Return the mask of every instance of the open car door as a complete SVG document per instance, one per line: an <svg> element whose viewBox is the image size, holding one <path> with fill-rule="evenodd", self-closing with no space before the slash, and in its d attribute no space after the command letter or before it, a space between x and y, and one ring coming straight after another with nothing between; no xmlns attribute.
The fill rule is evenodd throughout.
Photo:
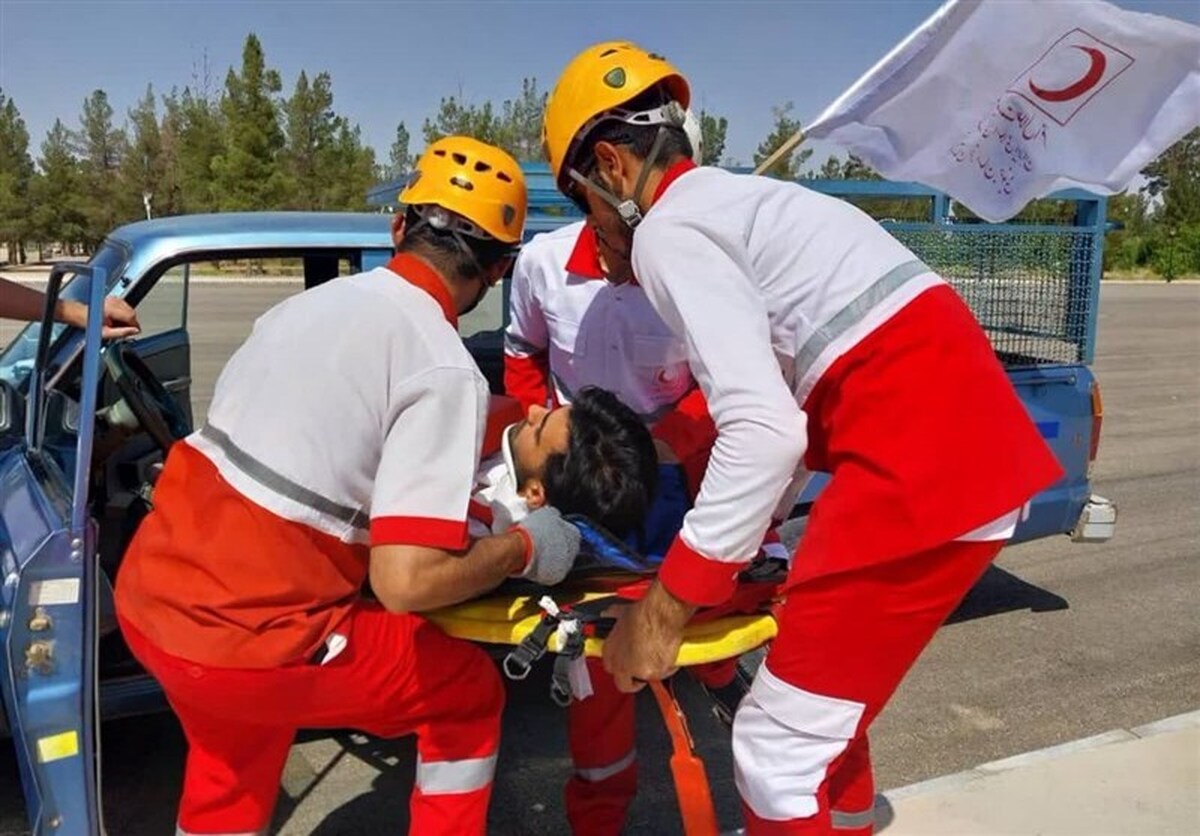
<svg viewBox="0 0 1200 836"><path fill-rule="evenodd" d="M104 268L61 264L51 273L33 373L29 383L24 441L0 454L0 657L0 692L14 742L32 834L99 834L101 827L95 754L96 527L88 514L88 489L99 374L103 299L108 279ZM79 419L71 472L65 472L45 446L54 305L65 277L73 274L76 282L89 282L89 318L82 358Z"/></svg>

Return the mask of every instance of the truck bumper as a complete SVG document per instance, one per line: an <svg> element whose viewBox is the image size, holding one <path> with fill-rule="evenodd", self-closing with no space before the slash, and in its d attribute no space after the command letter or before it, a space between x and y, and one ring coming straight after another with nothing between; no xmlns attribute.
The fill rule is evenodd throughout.
<svg viewBox="0 0 1200 836"><path fill-rule="evenodd" d="M1118 513L1116 505L1106 498L1093 494L1085 505L1071 536L1073 541L1086 543L1105 542L1113 537Z"/></svg>

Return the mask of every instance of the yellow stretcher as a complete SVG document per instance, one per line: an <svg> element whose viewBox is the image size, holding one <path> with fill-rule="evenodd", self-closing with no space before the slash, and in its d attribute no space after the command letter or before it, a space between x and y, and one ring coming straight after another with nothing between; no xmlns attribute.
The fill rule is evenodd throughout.
<svg viewBox="0 0 1200 836"><path fill-rule="evenodd" d="M513 679L524 679L533 663L548 651L559 655L554 679L561 679L559 667L573 657L603 655L605 625L612 607L637 599L648 582L644 575L609 574L572 579L551 591L552 599L545 591L518 584L504 587L489 596L427 613L427 617L453 637L510 648L502 663L506 675ZM684 667L734 658L761 646L776 636L778 624L770 611L780 578L770 572L758 577L745 577L729 608L700 612L686 628L675 665ZM649 682L672 742L671 768L686 836L718 836L718 824L704 765L696 753L686 719L669 682ZM570 687L560 682L551 686L551 695L560 706L570 703ZM570 633L559 629L564 619L579 619ZM576 629L586 622L587 631Z"/></svg>
<svg viewBox="0 0 1200 836"><path fill-rule="evenodd" d="M458 638L494 645L518 645L531 634L543 619L544 612L539 603L541 593L511 594L500 593L427 613L427 617L448 634ZM686 627L676 664L680 667L719 661L739 656L770 641L777 633L777 622L769 612L731 614L710 620L694 622ZM560 607L612 598L613 591L586 591L569 588L552 592L554 602ZM605 638L593 635L584 640L583 654L590 657L601 657ZM550 634L546 648L551 652L561 652L559 635Z"/></svg>
<svg viewBox="0 0 1200 836"><path fill-rule="evenodd" d="M488 596L430 612L426 616L450 636L492 645L518 645L532 634L544 618L545 612L540 602L547 591L522 588L515 591L504 587ZM761 646L775 637L777 630L775 618L768 610L769 598L756 611L732 612L715 617L705 617L703 613L686 627L676 664L681 667L719 661L736 657ZM623 595L641 579L637 575L621 574L570 580L548 592L557 606L565 610L584 604L593 604L608 600L619 607ZM601 657L604 644L603 635L586 636L583 646L584 656ZM555 653L561 652L559 633L549 635L546 650Z"/></svg>

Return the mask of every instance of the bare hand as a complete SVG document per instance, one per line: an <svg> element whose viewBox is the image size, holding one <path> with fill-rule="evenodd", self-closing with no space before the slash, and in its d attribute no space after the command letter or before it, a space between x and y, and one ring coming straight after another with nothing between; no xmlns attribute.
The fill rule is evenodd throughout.
<svg viewBox="0 0 1200 836"><path fill-rule="evenodd" d="M135 310L123 300L115 297L106 297L104 301L102 338L108 340L132 336L140 332L140 327ZM72 300L60 300L58 320L81 330L87 328L88 314L88 305Z"/></svg>
<svg viewBox="0 0 1200 836"><path fill-rule="evenodd" d="M684 626L694 612L694 608L675 598L656 581L643 599L630 606L620 617L605 642L603 660L605 669L613 676L618 690L631 693L641 689L646 681L663 679L675 671Z"/></svg>
<svg viewBox="0 0 1200 836"><path fill-rule="evenodd" d="M135 309L122 299L115 297L105 297L103 311L104 317L104 327L101 334L104 339L116 339L131 336L141 332Z"/></svg>

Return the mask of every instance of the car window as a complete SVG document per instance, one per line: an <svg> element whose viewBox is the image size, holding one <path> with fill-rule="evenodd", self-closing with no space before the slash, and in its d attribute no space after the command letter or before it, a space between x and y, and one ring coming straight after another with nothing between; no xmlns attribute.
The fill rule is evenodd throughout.
<svg viewBox="0 0 1200 836"><path fill-rule="evenodd" d="M138 319L142 329L139 338L151 337L186 327L186 309L189 267L182 264L170 269L159 278L146 296L141 299L137 306Z"/></svg>

